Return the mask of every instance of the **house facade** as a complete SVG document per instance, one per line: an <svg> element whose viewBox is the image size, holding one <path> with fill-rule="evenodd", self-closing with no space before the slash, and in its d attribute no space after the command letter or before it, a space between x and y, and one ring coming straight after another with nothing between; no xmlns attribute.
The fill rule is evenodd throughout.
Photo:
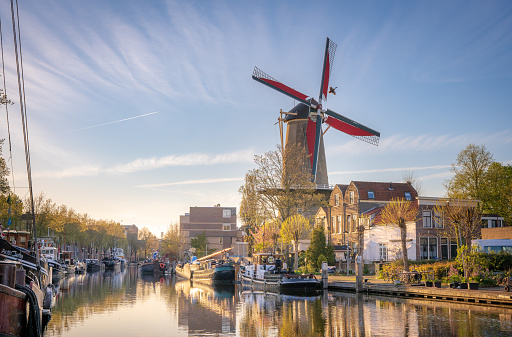
<svg viewBox="0 0 512 337"><path fill-rule="evenodd" d="M321 208L316 215L316 223L324 226L327 237L335 247L347 247L352 256L362 251L365 261L388 261L403 257L399 228L392 224L381 224L380 217L381 212L387 204L396 199L402 199L410 201L418 206L418 216L416 220L406 224L407 228L407 239L406 243L409 259L414 260L439 259L451 259L457 256L457 239L445 227L443 215L436 213L436 206L442 204L447 199L428 197L420 197L410 183L371 182L353 181L348 185L336 185L329 200L329 206ZM342 251L336 253L338 260L346 260L346 248ZM471 203L472 207L476 207L477 201L463 201ZM475 238L479 238L479 233L475 233Z"/></svg>

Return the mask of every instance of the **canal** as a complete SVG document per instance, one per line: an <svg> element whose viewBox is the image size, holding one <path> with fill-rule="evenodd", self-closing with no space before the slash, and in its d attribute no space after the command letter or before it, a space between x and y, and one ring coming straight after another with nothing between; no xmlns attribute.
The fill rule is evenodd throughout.
<svg viewBox="0 0 512 337"><path fill-rule="evenodd" d="M512 336L512 309L463 304L397 298L337 292L327 292L315 297L286 296L269 293L253 293L232 287L213 288L209 286L177 280L170 276L156 277L137 274L136 268L130 267L123 272L76 275L63 279L59 284L59 294L44 336L85 336L89 337L112 336L340 336Z"/></svg>

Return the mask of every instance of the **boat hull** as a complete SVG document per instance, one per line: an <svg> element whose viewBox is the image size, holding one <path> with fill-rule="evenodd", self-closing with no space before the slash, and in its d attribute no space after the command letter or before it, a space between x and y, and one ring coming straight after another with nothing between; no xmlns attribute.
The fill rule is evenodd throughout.
<svg viewBox="0 0 512 337"><path fill-rule="evenodd" d="M167 267L165 263L160 261L151 261L153 262L149 262L141 263L138 268L141 273L144 274L164 274L167 269Z"/></svg>
<svg viewBox="0 0 512 337"><path fill-rule="evenodd" d="M233 266L228 265L224 266L220 266L207 269L199 269L194 271L192 277L193 281L201 282L206 283L234 283L235 279L235 270Z"/></svg>
<svg viewBox="0 0 512 337"><path fill-rule="evenodd" d="M249 287L255 290L269 290L283 293L298 294L302 294L313 293L321 289L321 282L312 276L306 275L269 275L269 277L263 278L252 277L244 274L241 274L242 285Z"/></svg>
<svg viewBox="0 0 512 337"><path fill-rule="evenodd" d="M15 336L25 336L27 333L27 304L26 295L22 292L0 283L0 335Z"/></svg>

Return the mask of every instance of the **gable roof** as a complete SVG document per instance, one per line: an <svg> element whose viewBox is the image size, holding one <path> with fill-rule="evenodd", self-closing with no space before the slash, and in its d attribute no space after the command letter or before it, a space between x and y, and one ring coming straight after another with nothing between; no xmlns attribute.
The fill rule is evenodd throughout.
<svg viewBox="0 0 512 337"><path fill-rule="evenodd" d="M381 182L352 181L351 183L356 187L359 193L359 200L391 201L391 200L399 198L404 198L404 192L408 192L411 193L412 200L416 200L418 195L416 191L411 184L407 183ZM368 199L368 191L374 191L374 199Z"/></svg>
<svg viewBox="0 0 512 337"><path fill-rule="evenodd" d="M341 190L342 194L343 195L344 195L349 185L341 184L335 184L335 188L337 187Z"/></svg>

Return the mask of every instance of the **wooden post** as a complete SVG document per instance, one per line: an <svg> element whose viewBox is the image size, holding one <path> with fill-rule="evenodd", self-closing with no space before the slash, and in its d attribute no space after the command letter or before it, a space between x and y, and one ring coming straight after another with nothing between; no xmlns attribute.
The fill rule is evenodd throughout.
<svg viewBox="0 0 512 337"><path fill-rule="evenodd" d="M328 287L328 265L326 261L323 261L322 264L322 285L323 289L327 289Z"/></svg>

